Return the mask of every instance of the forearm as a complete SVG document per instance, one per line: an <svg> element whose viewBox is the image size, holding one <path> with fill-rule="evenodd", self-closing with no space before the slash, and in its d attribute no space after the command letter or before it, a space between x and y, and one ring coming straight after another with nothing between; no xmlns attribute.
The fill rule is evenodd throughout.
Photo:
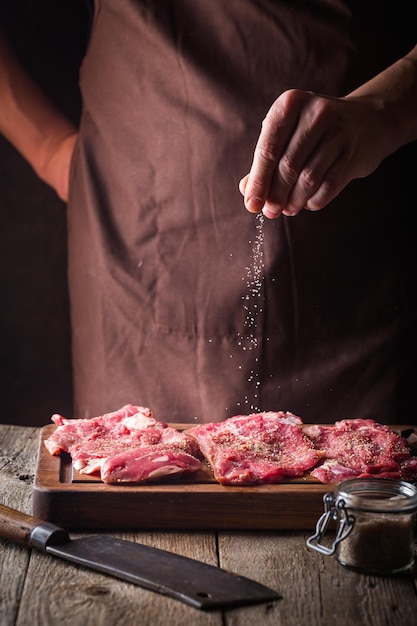
<svg viewBox="0 0 417 626"><path fill-rule="evenodd" d="M61 196L66 194L60 192L61 182L56 180L60 175L53 164L60 146L66 142L71 143L75 142L76 128L48 99L31 79L13 55L7 43L0 33L0 131L31 165L39 177L56 189Z"/></svg>
<svg viewBox="0 0 417 626"><path fill-rule="evenodd" d="M393 151L405 144L417 139L417 45L410 53L345 97L349 100L364 100L373 103L377 112L384 114L387 124L386 130L389 131L389 138L392 143L391 150Z"/></svg>

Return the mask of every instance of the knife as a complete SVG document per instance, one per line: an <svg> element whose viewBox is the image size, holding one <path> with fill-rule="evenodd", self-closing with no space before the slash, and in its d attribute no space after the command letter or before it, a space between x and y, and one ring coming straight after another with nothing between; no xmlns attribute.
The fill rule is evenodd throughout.
<svg viewBox="0 0 417 626"><path fill-rule="evenodd" d="M221 609L277 600L281 598L278 593L259 583L247 578L208 564L164 550L104 535L91 535L81 538L71 539L67 531L63 528L0 504L0 537L37 549L46 553L87 567L181 601L197 609L206 610Z"/></svg>

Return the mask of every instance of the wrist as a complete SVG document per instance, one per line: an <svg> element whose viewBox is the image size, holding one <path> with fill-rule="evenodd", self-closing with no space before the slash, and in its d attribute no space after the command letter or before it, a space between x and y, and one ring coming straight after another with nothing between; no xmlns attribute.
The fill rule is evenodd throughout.
<svg viewBox="0 0 417 626"><path fill-rule="evenodd" d="M417 46L410 54L404 57L347 96L346 99L361 102L375 111L376 122L381 124L387 139L392 145L392 149L397 149L403 145L417 139Z"/></svg>
<svg viewBox="0 0 417 626"><path fill-rule="evenodd" d="M38 155L36 159L34 168L37 174L43 181L54 189L59 197L66 202L68 198L69 175L72 156L77 136L75 129L70 127L64 135L56 137L49 137L39 146Z"/></svg>

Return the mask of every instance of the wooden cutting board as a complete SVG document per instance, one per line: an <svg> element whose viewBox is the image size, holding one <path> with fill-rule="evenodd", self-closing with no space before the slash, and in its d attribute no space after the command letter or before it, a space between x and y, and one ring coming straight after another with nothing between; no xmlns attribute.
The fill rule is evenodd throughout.
<svg viewBox="0 0 417 626"><path fill-rule="evenodd" d="M32 505L33 515L71 530L237 530L265 530L284 529L313 530L319 517L323 512L323 496L333 489L333 485L325 485L309 476L277 484L248 487L222 486L216 482L208 466L198 473L166 480L162 483L107 485L97 478L81 474L72 468L71 457L65 453L52 457L43 442L57 427L52 424L41 428L38 459L35 475ZM191 425L171 424L174 428L185 429ZM398 432L402 427L396 426Z"/></svg>

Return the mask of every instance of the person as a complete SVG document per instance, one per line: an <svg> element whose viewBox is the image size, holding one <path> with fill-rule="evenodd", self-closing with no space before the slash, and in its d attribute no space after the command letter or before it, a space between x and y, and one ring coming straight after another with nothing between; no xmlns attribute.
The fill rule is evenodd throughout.
<svg viewBox="0 0 417 626"><path fill-rule="evenodd" d="M75 404L76 417L91 417L130 402L151 407L157 418L172 422L217 422L236 414L270 410L288 410L313 423L360 417L387 423L406 422L413 402L411 381L415 364L416 307L411 220L413 212L407 167L417 139L417 50L408 5L396 9L397 17L377 2L360 3L344 0L316 0L288 3L277 0L187 0L150 2L97 0L90 39L79 77L83 106L79 129L60 114L19 66L4 40L0 53L0 130L67 204Z"/></svg>

